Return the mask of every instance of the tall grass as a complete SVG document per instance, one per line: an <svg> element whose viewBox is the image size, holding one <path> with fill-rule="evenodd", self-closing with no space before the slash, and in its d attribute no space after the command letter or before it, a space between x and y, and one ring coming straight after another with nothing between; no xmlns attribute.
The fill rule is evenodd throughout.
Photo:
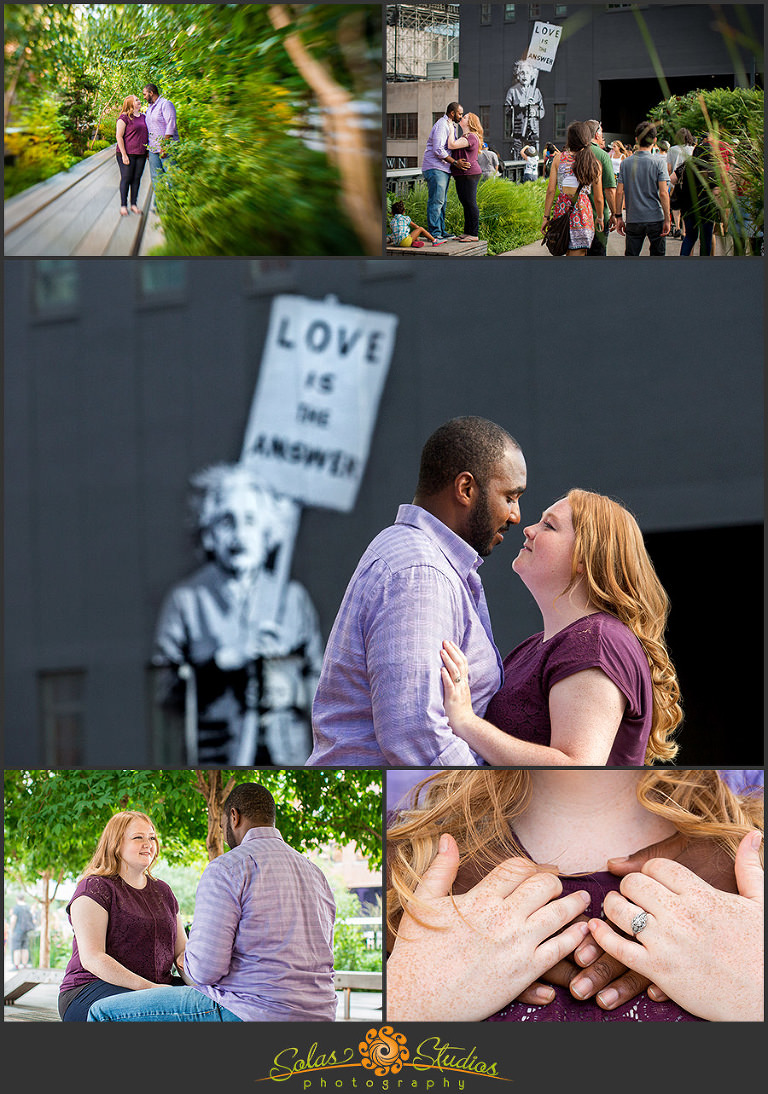
<svg viewBox="0 0 768 1094"><path fill-rule="evenodd" d="M545 179L519 184L500 178L492 178L480 182L477 195L479 213L479 238L488 243L488 255L496 255L522 247L540 239L546 186ZM418 182L412 191L402 197L407 215L418 224L427 227L427 188L425 182ZM464 227L464 215L454 187L450 185L445 217L446 229L452 235L462 234Z"/></svg>

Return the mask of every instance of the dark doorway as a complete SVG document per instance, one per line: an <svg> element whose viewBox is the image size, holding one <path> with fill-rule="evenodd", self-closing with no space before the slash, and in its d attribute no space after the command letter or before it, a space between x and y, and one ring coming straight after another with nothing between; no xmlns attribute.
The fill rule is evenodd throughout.
<svg viewBox="0 0 768 1094"><path fill-rule="evenodd" d="M746 525L675 532L646 534L644 538L659 577L672 601L667 638L682 693L684 720L679 733L680 751L675 762L681 767L762 767L764 762L763 711L763 525Z"/></svg>
<svg viewBox="0 0 768 1094"><path fill-rule="evenodd" d="M610 134L619 133L628 136L633 135L635 128L647 115L648 111L664 99L665 95L656 77L640 79L629 79L600 81L600 116L604 130ZM684 95L690 91L734 87L734 74L712 75L672 76L666 77L671 95Z"/></svg>

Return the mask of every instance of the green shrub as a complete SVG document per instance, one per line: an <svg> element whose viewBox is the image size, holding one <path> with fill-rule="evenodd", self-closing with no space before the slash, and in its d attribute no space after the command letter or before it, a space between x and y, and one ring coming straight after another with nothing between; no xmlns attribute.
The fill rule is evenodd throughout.
<svg viewBox="0 0 768 1094"><path fill-rule="evenodd" d="M4 169L5 199L70 167L78 160L68 146L57 105L52 102L40 101L35 106L22 114L16 130L5 131L5 150L15 156L15 164Z"/></svg>
<svg viewBox="0 0 768 1094"><path fill-rule="evenodd" d="M479 238L488 242L488 255L495 255L522 247L540 239L547 180L541 179L534 182L519 184L498 177L480 181L477 194L479 213ZM426 227L427 188L426 183L419 181L410 192L402 197L406 213L417 223ZM455 187L451 186L448 192L445 221L447 232L456 235L463 233L464 221L463 210L456 194Z"/></svg>

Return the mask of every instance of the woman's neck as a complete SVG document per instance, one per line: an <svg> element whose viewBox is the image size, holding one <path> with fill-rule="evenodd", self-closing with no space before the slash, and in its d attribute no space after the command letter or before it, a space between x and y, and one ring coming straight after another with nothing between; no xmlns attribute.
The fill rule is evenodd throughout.
<svg viewBox="0 0 768 1094"><path fill-rule="evenodd" d="M535 770L531 772L533 791L531 801L524 813L513 821L514 831L527 852L539 863L554 863L563 874L604 870L608 858L626 856L677 831L670 822L646 810L637 800L636 791L642 770L620 771L600 768L587 770Z"/></svg>
<svg viewBox="0 0 768 1094"><path fill-rule="evenodd" d="M547 641L565 627L578 620L595 613L599 610L591 605L578 586L569 593L553 596L551 592L537 595L533 593L540 611L544 627L543 641Z"/></svg>
<svg viewBox="0 0 768 1094"><path fill-rule="evenodd" d="M141 889L145 888L148 882L147 876L143 869L139 871L134 871L126 867L125 863L121 863L119 870L119 875L127 884L136 889Z"/></svg>

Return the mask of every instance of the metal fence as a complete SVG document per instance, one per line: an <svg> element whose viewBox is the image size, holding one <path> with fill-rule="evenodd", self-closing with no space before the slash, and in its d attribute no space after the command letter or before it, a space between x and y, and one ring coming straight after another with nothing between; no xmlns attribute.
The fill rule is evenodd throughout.
<svg viewBox="0 0 768 1094"><path fill-rule="evenodd" d="M387 169L386 176L387 192L399 195L406 193L414 187L417 182L423 178L420 168L399 168L395 169ZM500 162L500 176L515 183L522 181L525 164L525 160L509 160ZM541 167L543 160L539 161Z"/></svg>

